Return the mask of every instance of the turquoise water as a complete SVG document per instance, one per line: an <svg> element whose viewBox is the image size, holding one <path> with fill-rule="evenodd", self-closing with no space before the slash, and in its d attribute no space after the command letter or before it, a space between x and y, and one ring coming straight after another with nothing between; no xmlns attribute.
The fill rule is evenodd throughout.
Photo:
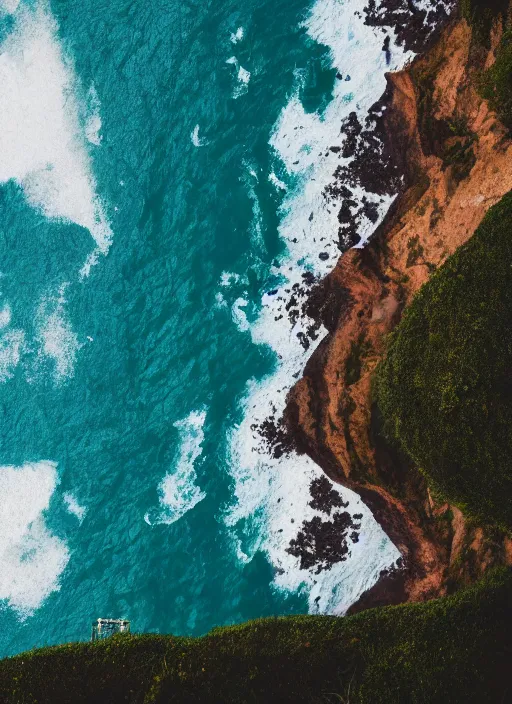
<svg viewBox="0 0 512 704"><path fill-rule="evenodd" d="M0 35L4 43L0 66L1 135L0 390L1 418L0 654L14 653L33 646L89 638L90 622L99 616L129 618L135 631L200 634L215 626L267 615L311 612L314 595L323 611L333 611L342 598L330 581L302 575L291 557L283 552L282 524L301 523L301 500L291 501L274 462L267 482L260 459L257 474L242 456L252 441L242 434L250 413L278 377L284 352L257 333L265 293L283 284L289 256L311 271L302 254L291 255L281 229L294 211L289 194L302 192L315 167L308 163L292 169L290 152L278 147L282 110L295 99L303 105L303 119L328 125L328 109L338 89L333 56L303 23L312 13L311 0L186 2L142 0L22 2L5 2ZM346 572L349 602L397 557L395 549L365 514L361 541ZM378 79L366 92L338 96L365 110L384 86L378 35L375 52ZM294 487L321 472L307 459L292 458ZM289 354L299 370L307 358L295 340L298 351ZM304 159L318 146L312 136L310 147L297 146ZM272 486L279 495L266 513Z"/></svg>

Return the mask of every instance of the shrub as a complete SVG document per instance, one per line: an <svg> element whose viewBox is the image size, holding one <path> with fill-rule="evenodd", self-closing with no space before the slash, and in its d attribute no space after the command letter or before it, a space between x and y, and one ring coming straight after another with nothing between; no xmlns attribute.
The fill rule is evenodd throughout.
<svg viewBox="0 0 512 704"><path fill-rule="evenodd" d="M509 30L504 33L496 54L496 61L489 69L482 74L478 82L479 91L483 97L487 99L491 108L496 112L499 118L508 129L512 129L512 31Z"/></svg>
<svg viewBox="0 0 512 704"><path fill-rule="evenodd" d="M422 471L431 485L451 502L478 519L510 528L512 524L512 193L508 193L501 202L489 211L474 236L440 267L418 293L389 339L386 357L377 368L374 389L387 436L398 443Z"/></svg>
<svg viewBox="0 0 512 704"><path fill-rule="evenodd" d="M171 704L207 703L212 704L285 704L343 702L354 704L474 704L504 702L509 691L509 665L512 649L508 628L512 618L512 573L505 569L489 574L482 583L452 596L425 603L373 609L345 618L309 616L266 619L218 629L201 638L175 638L171 636L119 636L95 643L78 643L32 651L0 662L0 701L4 704L105 704Z"/></svg>

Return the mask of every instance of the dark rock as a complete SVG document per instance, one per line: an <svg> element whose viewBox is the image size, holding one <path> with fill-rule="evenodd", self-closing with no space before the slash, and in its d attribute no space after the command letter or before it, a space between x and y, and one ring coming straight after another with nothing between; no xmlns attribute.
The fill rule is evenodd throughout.
<svg viewBox="0 0 512 704"><path fill-rule="evenodd" d="M290 542L287 552L300 559L300 568L304 570L316 567L316 574L329 569L335 564L346 560L349 554L347 539L347 533L353 527L351 517L348 512L336 512L331 521L323 521L318 515L309 521L304 521L297 537Z"/></svg>
<svg viewBox="0 0 512 704"><path fill-rule="evenodd" d="M398 45L418 53L424 51L435 36L436 30L446 22L449 13L456 6L456 0L445 0L444 4L448 9L448 14L441 2L432 3L432 7L428 10L420 9L410 0L380 0L377 4L376 0L369 0L364 10L366 16L365 24L372 26L394 28ZM386 48L389 52L389 40Z"/></svg>
<svg viewBox="0 0 512 704"><path fill-rule="evenodd" d="M346 508L349 502L344 502L339 492L334 489L332 484L325 475L314 480L310 486L310 492L312 499L308 504L314 509L330 515L333 508Z"/></svg>
<svg viewBox="0 0 512 704"><path fill-rule="evenodd" d="M343 151L342 156L345 158L353 157L357 146L357 138L360 134L362 130L362 127L358 119L356 112L351 112L348 117L342 122L341 133L345 135L345 140L343 146Z"/></svg>
<svg viewBox="0 0 512 704"><path fill-rule="evenodd" d="M385 53L386 61L388 67L391 61L390 42L390 36L386 35L384 43L382 49Z"/></svg>

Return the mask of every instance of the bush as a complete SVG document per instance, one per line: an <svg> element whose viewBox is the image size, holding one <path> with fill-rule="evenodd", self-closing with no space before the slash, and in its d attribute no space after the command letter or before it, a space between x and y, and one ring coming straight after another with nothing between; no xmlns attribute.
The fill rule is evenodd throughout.
<svg viewBox="0 0 512 704"><path fill-rule="evenodd" d="M472 238L445 262L417 294L390 338L386 356L376 370L374 389L377 403L383 418L385 434L398 443L422 471L432 486L449 501L479 520L509 528L512 524L512 192L488 213Z"/></svg>
<svg viewBox="0 0 512 704"><path fill-rule="evenodd" d="M509 664L512 651L509 628L512 618L512 571L503 569L488 576L482 583L452 596L424 603L374 609L346 618L311 616L265 619L237 626L216 629L202 638L174 638L170 636L117 636L101 643L78 643L32 651L0 662L0 701L4 704L95 704L104 703L157 704L203 702L210 704L253 703L266 704L348 702L352 704L473 704L505 702L509 690Z"/></svg>
<svg viewBox="0 0 512 704"><path fill-rule="evenodd" d="M490 31L495 18L500 14L506 19L510 3L510 0L460 0L461 13L473 30L473 37L476 42L485 46L490 46Z"/></svg>
<svg viewBox="0 0 512 704"><path fill-rule="evenodd" d="M490 107L496 112L498 117L509 130L512 129L512 31L509 30L504 33L496 54L496 61L488 70L483 73L478 82L479 91L484 98L488 100Z"/></svg>

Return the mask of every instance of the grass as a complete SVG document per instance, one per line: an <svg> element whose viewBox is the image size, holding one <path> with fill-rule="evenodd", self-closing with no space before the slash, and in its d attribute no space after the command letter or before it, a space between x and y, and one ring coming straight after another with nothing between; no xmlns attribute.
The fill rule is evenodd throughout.
<svg viewBox="0 0 512 704"><path fill-rule="evenodd" d="M480 71L476 81L477 87L481 95L486 99L501 121L508 129L512 129L512 37L511 24L512 10L510 0L460 0L461 15L468 21L472 29L472 50L481 66L485 62L490 45L491 28L498 17L502 19L503 33L495 54L496 60L490 68Z"/></svg>
<svg viewBox="0 0 512 704"><path fill-rule="evenodd" d="M479 91L484 98L488 100L490 106L496 113L501 122L510 130L512 129L512 32L509 28L503 35L499 46L496 53L496 61L488 70L482 73L478 81L478 87Z"/></svg>
<svg viewBox="0 0 512 704"><path fill-rule="evenodd" d="M452 596L424 603L374 609L346 618L304 616L259 620L242 625L217 629L199 639L164 636L118 636L102 642L73 644L36 650L0 662L0 701L6 704L95 704L100 702L141 704L177 702L240 703L283 703L344 701L353 704L414 704L504 702L510 693L509 664L512 653L509 626L512 621L512 572L503 568L487 576L483 582Z"/></svg>
<svg viewBox="0 0 512 704"><path fill-rule="evenodd" d="M345 384L349 386L360 381L364 359L371 353L371 343L365 339L365 335L364 334L359 337L358 342L352 342L350 352L347 358L345 366Z"/></svg>
<svg viewBox="0 0 512 704"><path fill-rule="evenodd" d="M433 488L450 502L478 520L511 529L512 519L512 192L489 211L474 236L440 267L418 293L389 339L386 359L377 367L374 388L386 435L396 442L421 470Z"/></svg>
<svg viewBox="0 0 512 704"><path fill-rule="evenodd" d="M500 15L506 19L509 7L510 0L460 0L460 9L461 13L473 30L473 39L476 43L489 49L490 43L490 32L494 21Z"/></svg>

